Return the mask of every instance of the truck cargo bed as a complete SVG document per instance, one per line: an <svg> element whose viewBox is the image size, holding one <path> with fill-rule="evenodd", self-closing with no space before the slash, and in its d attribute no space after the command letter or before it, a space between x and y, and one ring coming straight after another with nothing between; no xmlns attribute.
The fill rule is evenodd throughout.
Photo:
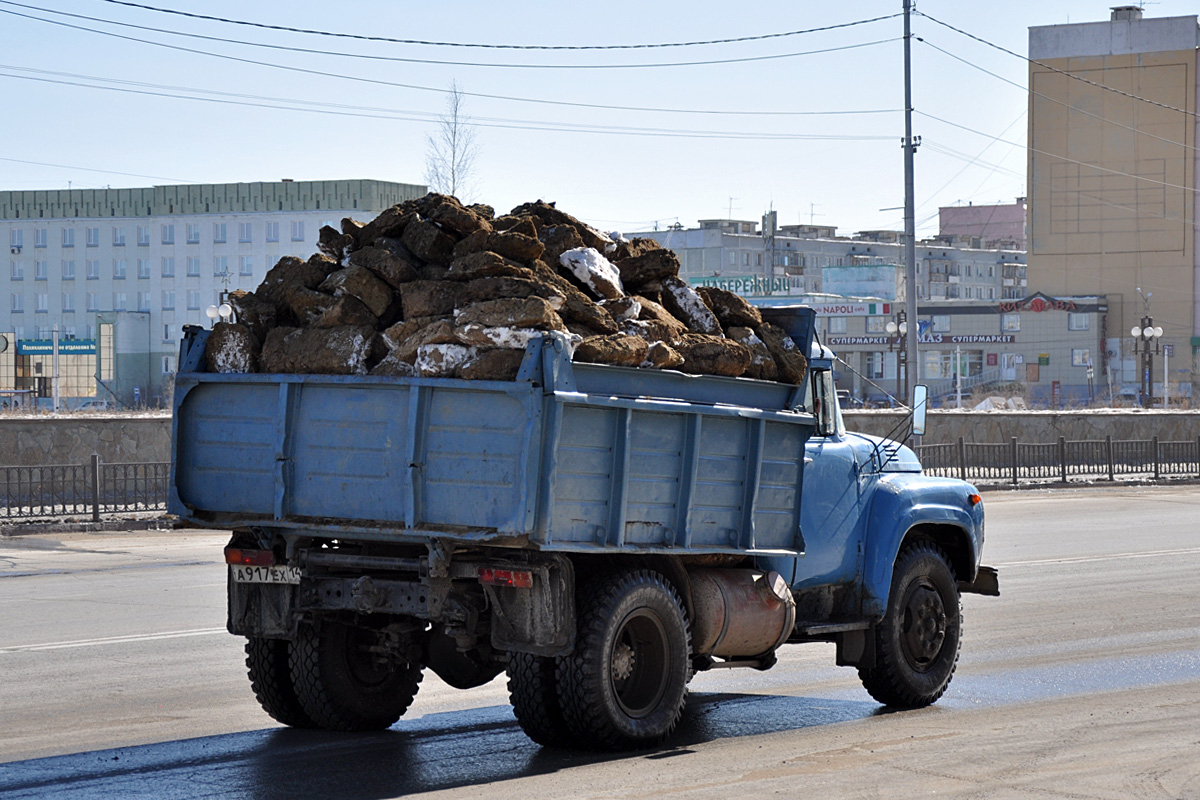
<svg viewBox="0 0 1200 800"><path fill-rule="evenodd" d="M357 376L206 373L199 371L206 332L194 328L184 346L174 408L171 511L187 521L210 526L276 528L322 536L420 543L438 539L570 551L613 549L702 553L795 552L800 548L799 521L804 445L814 426L813 416L800 408L801 387L769 382L571 363L563 338L551 335L530 344L518 378L511 382Z"/></svg>

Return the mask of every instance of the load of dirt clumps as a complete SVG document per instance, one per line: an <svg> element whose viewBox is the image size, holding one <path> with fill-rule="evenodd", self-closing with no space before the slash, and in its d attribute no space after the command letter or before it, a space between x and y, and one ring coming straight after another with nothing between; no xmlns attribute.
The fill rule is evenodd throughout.
<svg viewBox="0 0 1200 800"><path fill-rule="evenodd" d="M488 205L463 205L453 197L431 194L387 209L369 223L343 219L340 232L328 226L320 230L319 252L306 261L290 256L279 260L254 292L236 291L229 296L236 321L215 324L206 347L206 367L213 372L356 374L510 380L517 375L528 341L553 330L568 335L575 361L801 383L807 362L786 332L764 321L758 310L736 294L707 286L695 290L679 277L678 257L652 240L611 238L539 199L498 217Z"/></svg>

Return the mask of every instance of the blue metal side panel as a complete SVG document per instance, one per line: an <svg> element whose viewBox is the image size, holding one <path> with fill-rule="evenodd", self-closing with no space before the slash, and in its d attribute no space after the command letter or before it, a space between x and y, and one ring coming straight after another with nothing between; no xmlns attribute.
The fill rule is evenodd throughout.
<svg viewBox="0 0 1200 800"><path fill-rule="evenodd" d="M609 522L614 454L613 449L621 410L613 408L595 408L565 405L561 407L562 418L561 429L556 449L556 467L548 511L547 538L557 543L601 543Z"/></svg>
<svg viewBox="0 0 1200 800"><path fill-rule="evenodd" d="M746 484L746 456L750 442L750 420L737 417L705 416L699 443L700 451L691 518L691 547L729 547L739 545L743 524L743 506Z"/></svg>
<svg viewBox="0 0 1200 800"><path fill-rule="evenodd" d="M754 511L755 544L757 548L778 549L798 549L799 507L798 503L802 473L801 469L806 429L798 425L782 423L767 423L762 452L761 471L756 505Z"/></svg>
<svg viewBox="0 0 1200 800"><path fill-rule="evenodd" d="M179 427L176 439L176 487L180 502L194 509L272 516L274 508L276 461L279 450L276 422L279 412L279 386L272 383L251 384L204 384L196 386L185 396L176 412Z"/></svg>
<svg viewBox="0 0 1200 800"><path fill-rule="evenodd" d="M534 434L540 422L540 397L536 402L532 394L474 391L460 387L429 388L428 416L424 426L420 514L416 524L424 526L456 526L490 528L513 533L527 533L532 516L531 476L529 466L530 452L540 444Z"/></svg>
<svg viewBox="0 0 1200 800"><path fill-rule="evenodd" d="M295 417L290 427L292 478L285 512L302 516L342 518L348 520L403 520L405 516L400 484L406 475L403 460L409 394L406 389L386 386L320 385L293 384Z"/></svg>
<svg viewBox="0 0 1200 800"><path fill-rule="evenodd" d="M687 428L691 415L679 413L654 413L634 412L632 416L630 441L631 453L627 487L624 542L636 545L661 545L675 542Z"/></svg>

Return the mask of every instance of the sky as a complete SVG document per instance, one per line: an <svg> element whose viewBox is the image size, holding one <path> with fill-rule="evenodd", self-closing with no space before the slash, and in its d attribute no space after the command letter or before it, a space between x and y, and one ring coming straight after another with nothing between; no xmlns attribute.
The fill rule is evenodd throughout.
<svg viewBox="0 0 1200 800"><path fill-rule="evenodd" d="M603 229L633 232L721 217L756 221L773 208L781 224L810 223L837 226L839 234L904 227L902 0L831 3L759 1L749 6L725 2L487 2L235 2L219 0L0 0L0 191L294 180L374 179L424 184L430 135L436 134L451 85L459 87L478 150L465 202L485 202L501 212L540 198ZM912 18L913 133L922 139L914 162L917 235L936 235L939 206L1002 203L1026 195L1028 27L1108 20L1110 2L1012 0L1002 3L922 0ZM1164 0L1145 6L1146 17L1196 15L1194 0ZM337 36L282 30L279 26L345 35Z"/></svg>

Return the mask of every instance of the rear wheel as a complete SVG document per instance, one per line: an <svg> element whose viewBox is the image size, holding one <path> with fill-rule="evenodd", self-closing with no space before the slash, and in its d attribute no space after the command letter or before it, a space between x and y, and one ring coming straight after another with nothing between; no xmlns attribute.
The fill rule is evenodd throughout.
<svg viewBox="0 0 1200 800"><path fill-rule="evenodd" d="M313 624L301 625L290 658L291 674L297 696L303 709L316 724L324 728L347 731L378 730L388 728L397 721L412 703L422 677L421 664L384 655L381 635L375 631L328 620Z"/></svg>
<svg viewBox="0 0 1200 800"><path fill-rule="evenodd" d="M683 605L671 584L659 573L645 570L611 575L592 584L580 598L579 633L573 655L560 659L557 676L564 721L578 740L599 748L611 750L653 745L672 733L684 709L691 658L690 638Z"/></svg>
<svg viewBox="0 0 1200 800"><path fill-rule="evenodd" d="M876 661L873 667L859 669L860 678L871 696L885 705L910 708L925 706L934 702L944 693L954 673L959 653L962 621L960 598L954 573L941 549L929 542L918 542L904 548L896 561L886 615L875 630Z"/></svg>
<svg viewBox="0 0 1200 800"><path fill-rule="evenodd" d="M563 716L558 693L555 658L513 652L510 656L507 670L510 701L519 724L528 737L540 745L551 747L564 747L573 743L573 738Z"/></svg>
<svg viewBox="0 0 1200 800"><path fill-rule="evenodd" d="M314 722L303 709L293 686L289 665L289 652L291 644L288 640L253 637L247 637L246 647L246 664L253 691L263 709L274 719L286 725L303 728L315 727Z"/></svg>

